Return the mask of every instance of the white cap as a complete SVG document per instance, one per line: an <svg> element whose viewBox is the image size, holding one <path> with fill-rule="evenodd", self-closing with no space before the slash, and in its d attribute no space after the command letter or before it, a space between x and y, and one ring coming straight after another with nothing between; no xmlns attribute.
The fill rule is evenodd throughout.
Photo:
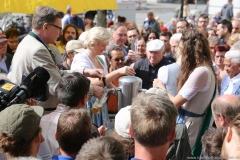
<svg viewBox="0 0 240 160"><path fill-rule="evenodd" d="M85 31L80 34L82 35L80 35L78 40L81 40L79 41L84 42L88 33L88 31Z"/></svg>
<svg viewBox="0 0 240 160"><path fill-rule="evenodd" d="M145 93L149 93L161 95L167 95L167 94L166 90L159 88L152 88L148 89Z"/></svg>
<svg viewBox="0 0 240 160"><path fill-rule="evenodd" d="M80 41L78 40L71 40L67 42L66 46L66 50L67 52L70 51L74 51L78 52L82 51L83 46L82 45Z"/></svg>
<svg viewBox="0 0 240 160"><path fill-rule="evenodd" d="M129 133L129 129L131 121L130 110L131 110L131 106L127 106L123 108L122 107L116 115L115 118L115 129L117 133L121 136L125 138L131 138L131 137Z"/></svg>
<svg viewBox="0 0 240 160"><path fill-rule="evenodd" d="M149 41L147 44L147 51L160 51L164 45L164 42L158 39L154 39L156 40Z"/></svg>

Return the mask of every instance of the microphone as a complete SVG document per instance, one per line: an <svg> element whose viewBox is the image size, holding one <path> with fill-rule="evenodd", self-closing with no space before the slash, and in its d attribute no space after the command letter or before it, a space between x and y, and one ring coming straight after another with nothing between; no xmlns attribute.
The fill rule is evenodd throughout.
<svg viewBox="0 0 240 160"><path fill-rule="evenodd" d="M19 89L19 91L16 95L16 96L12 101L8 103L8 107L9 106L18 102L21 100L25 100L25 99L39 96L41 92L46 92L46 88L49 88L45 85L47 85L47 81L50 79L50 75L46 69L42 67L37 67L23 80ZM45 97L43 98L47 99L48 99L48 95L47 98ZM47 91L48 93L48 90Z"/></svg>

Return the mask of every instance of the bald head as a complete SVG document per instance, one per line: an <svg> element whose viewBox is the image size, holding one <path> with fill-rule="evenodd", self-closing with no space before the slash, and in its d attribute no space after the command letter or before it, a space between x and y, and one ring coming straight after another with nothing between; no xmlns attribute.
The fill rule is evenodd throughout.
<svg viewBox="0 0 240 160"><path fill-rule="evenodd" d="M232 33L240 33L240 21L238 20L232 20Z"/></svg>
<svg viewBox="0 0 240 160"><path fill-rule="evenodd" d="M215 116L215 120L216 123L216 115L222 117L224 121L225 121L223 126L228 126L229 123L233 120L236 115L240 113L240 98L238 96L229 94L224 95L220 96L213 101L211 106L212 108L213 116Z"/></svg>

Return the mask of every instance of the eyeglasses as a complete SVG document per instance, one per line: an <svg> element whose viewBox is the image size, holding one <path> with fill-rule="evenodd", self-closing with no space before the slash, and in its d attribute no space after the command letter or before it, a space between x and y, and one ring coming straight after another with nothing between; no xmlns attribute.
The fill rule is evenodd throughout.
<svg viewBox="0 0 240 160"><path fill-rule="evenodd" d="M123 61L125 60L125 57L121 57L123 58L115 58L113 59L114 61L119 62L120 60Z"/></svg>
<svg viewBox="0 0 240 160"><path fill-rule="evenodd" d="M48 24L51 25L59 29L61 30L59 31L63 30L61 29L63 28L53 24Z"/></svg>

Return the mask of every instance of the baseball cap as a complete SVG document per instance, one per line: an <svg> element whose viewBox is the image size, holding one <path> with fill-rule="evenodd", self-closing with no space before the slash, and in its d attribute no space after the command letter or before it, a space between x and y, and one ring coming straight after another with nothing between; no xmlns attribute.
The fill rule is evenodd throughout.
<svg viewBox="0 0 240 160"><path fill-rule="evenodd" d="M1 34L0 35L0 43L5 42L3 41L8 41L8 40L5 35Z"/></svg>
<svg viewBox="0 0 240 160"><path fill-rule="evenodd" d="M147 51L157 51L161 50L164 45L164 42L158 39L154 39L156 40L149 41L147 44Z"/></svg>
<svg viewBox="0 0 240 160"><path fill-rule="evenodd" d="M8 135L18 136L23 138L27 141L31 140L34 136L39 128L40 120L43 114L44 109L40 106L31 106L24 104L15 104L8 107L4 109L4 110L0 112L0 133L5 133Z"/></svg>
<svg viewBox="0 0 240 160"><path fill-rule="evenodd" d="M131 138L130 134L129 133L129 129L131 121L130 110L131 110L131 106L127 106L125 107L120 109L118 113L116 114L115 119L115 126L114 126L117 133L121 136L125 138Z"/></svg>
<svg viewBox="0 0 240 160"><path fill-rule="evenodd" d="M71 40L67 42L66 46L66 50L67 52L70 51L74 51L78 52L82 51L83 46L82 45L80 41L78 40Z"/></svg>

